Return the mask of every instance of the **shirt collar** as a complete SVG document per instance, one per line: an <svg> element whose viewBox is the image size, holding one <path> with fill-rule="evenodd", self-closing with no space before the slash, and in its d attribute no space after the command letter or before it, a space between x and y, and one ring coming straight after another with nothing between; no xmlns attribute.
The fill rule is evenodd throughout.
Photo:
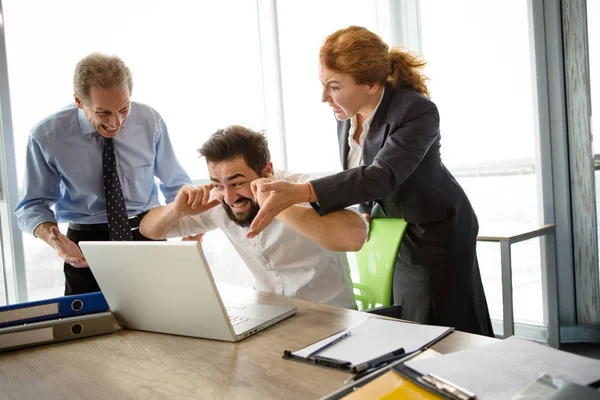
<svg viewBox="0 0 600 400"><path fill-rule="evenodd" d="M78 109L78 120L82 135L90 134L96 132L96 131L86 116L83 110L79 108Z"/></svg>
<svg viewBox="0 0 600 400"><path fill-rule="evenodd" d="M370 126L371 123L381 103L385 93L385 85L382 92L382 93L378 102L376 106L373 110L369 117L363 122L366 123Z"/></svg>
<svg viewBox="0 0 600 400"><path fill-rule="evenodd" d="M367 119L363 122L363 126L370 126L371 123L381 103L385 93L386 89L384 85L383 90L381 96L376 106L373 110L372 112ZM356 123L357 117L355 116L351 118L351 127L349 132L353 132L349 135L352 136L356 129Z"/></svg>

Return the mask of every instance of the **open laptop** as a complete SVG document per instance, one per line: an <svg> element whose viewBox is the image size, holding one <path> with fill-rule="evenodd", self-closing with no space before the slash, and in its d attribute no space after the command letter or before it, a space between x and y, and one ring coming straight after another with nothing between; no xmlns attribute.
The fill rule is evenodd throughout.
<svg viewBox="0 0 600 400"><path fill-rule="evenodd" d="M276 323L296 313L296 307L252 304L237 304L227 307L223 304L199 242L178 241L118 242L90 242L78 243L110 307L120 325L124 328L228 341L239 341Z"/></svg>

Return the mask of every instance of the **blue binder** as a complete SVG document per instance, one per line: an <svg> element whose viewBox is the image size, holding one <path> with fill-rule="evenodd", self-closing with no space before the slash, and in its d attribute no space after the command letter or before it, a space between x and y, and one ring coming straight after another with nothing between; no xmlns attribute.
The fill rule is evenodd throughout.
<svg viewBox="0 0 600 400"><path fill-rule="evenodd" d="M101 291L85 294L66 296L56 298L23 303L0 307L0 328L5 327L60 318L103 312L110 309Z"/></svg>

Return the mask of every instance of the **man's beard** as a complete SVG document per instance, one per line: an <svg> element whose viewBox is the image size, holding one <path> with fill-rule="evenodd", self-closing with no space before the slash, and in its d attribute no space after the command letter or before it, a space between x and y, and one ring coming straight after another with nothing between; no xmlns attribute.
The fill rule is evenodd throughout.
<svg viewBox="0 0 600 400"><path fill-rule="evenodd" d="M251 199L242 196L237 199L234 203L247 200L250 202L250 208L246 215L243 219L239 219L232 210L230 206L224 202L222 202L222 206L223 206L229 218L238 225L242 227L249 227L260 209L259 205Z"/></svg>

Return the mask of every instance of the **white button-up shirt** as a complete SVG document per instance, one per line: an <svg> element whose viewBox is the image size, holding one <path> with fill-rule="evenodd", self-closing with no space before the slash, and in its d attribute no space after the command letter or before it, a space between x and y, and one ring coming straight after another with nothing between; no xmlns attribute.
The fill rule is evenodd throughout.
<svg viewBox="0 0 600 400"><path fill-rule="evenodd" d="M320 246L275 218L269 226L253 239L246 239L248 228L241 227L229 219L223 207L220 205L200 214L186 217L176 223L167 233L167 237L177 237L190 236L218 229L222 229L256 279L257 283L256 289L281 295L347 308L356 308L350 277L349 267L345 253L328 250ZM284 171L274 171L276 180L286 180L293 183L307 182L312 177L304 174L294 174ZM348 209L354 212L368 225L364 217L356 211ZM309 206L307 202L302 205Z"/></svg>
<svg viewBox="0 0 600 400"><path fill-rule="evenodd" d="M354 168L363 165L363 152L364 142L369 130L372 120L383 98L385 87L384 89L378 103L368 118L363 123L363 132L359 138L359 142L356 142L353 137L357 128L357 118L355 115L351 120L351 126L349 130L349 135L348 139L349 147L349 151L347 160L348 162L348 169Z"/></svg>

